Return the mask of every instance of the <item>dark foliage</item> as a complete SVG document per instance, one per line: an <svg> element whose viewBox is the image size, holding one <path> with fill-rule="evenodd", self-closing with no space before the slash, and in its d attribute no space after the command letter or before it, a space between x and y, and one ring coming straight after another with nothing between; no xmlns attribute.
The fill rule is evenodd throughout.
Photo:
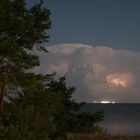
<svg viewBox="0 0 140 140"><path fill-rule="evenodd" d="M36 49L40 51L47 51L45 47L42 46L42 43L48 41L49 37L48 33L47 32L51 25L50 16L50 11L47 9L43 7L42 3L40 3L36 4L29 9L26 6L25 0L0 0L0 107L2 106L3 98L5 94L6 90L6 89L10 84L19 85L22 87L25 87L29 85L23 82L27 77L31 77L31 73L27 73L27 70L39 65L39 57L33 54L32 52L35 48ZM32 83L32 77L29 82Z"/></svg>
<svg viewBox="0 0 140 140"><path fill-rule="evenodd" d="M0 117L0 140L61 140L66 139L66 134L69 132L88 132L94 129L95 124L102 120L103 116L103 112L91 113L83 113L79 112L81 107L84 103L78 103L71 97L75 89L74 87L68 87L65 80L65 77L62 77L56 80L51 76L37 75L33 73L29 73L26 71L39 65L39 57L34 54L33 50L43 51L47 52L46 48L41 45L49 40L49 36L47 32L51 25L50 16L50 11L43 7L42 1L28 9L26 6L25 0L0 0L0 110L1 108ZM10 103L5 103L3 108L3 99L6 94L7 88L9 93L10 91L14 96L14 93L11 87L16 89L20 88L22 90L22 94L18 94L17 98L12 98L7 93Z"/></svg>

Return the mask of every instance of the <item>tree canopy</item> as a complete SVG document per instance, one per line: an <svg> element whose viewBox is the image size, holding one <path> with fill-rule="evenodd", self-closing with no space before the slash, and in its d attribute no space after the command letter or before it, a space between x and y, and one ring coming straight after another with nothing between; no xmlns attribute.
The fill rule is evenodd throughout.
<svg viewBox="0 0 140 140"><path fill-rule="evenodd" d="M50 12L49 10L43 7L43 3L41 2L37 4L36 4L30 8L27 8L25 1L26 0L0 0L0 106L1 106L6 89L10 84L18 85L22 86L20 87L26 86L30 83L31 83L32 78L28 78L32 76L28 72L27 74L27 70L39 65L39 57L33 54L32 52L35 48L41 51L46 51L46 48L41 44L44 42L48 41L49 37L48 33L47 33L49 28L51 27ZM23 79L25 80L23 83Z"/></svg>

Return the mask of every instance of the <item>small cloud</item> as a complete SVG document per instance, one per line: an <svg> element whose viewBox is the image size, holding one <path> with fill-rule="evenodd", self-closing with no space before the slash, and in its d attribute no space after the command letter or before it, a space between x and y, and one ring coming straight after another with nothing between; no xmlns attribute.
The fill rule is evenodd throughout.
<svg viewBox="0 0 140 140"><path fill-rule="evenodd" d="M74 45L76 44L62 44L60 45L55 45L48 48L48 49L51 53L62 54L68 55L69 53L69 55L75 53L76 50L81 49L86 47L88 48L92 47L88 45L78 44Z"/></svg>
<svg viewBox="0 0 140 140"><path fill-rule="evenodd" d="M50 64L48 67L47 72L48 74L52 73L56 73L55 72L59 75L61 76L65 75L68 71L69 67L69 63L65 62L58 64Z"/></svg>

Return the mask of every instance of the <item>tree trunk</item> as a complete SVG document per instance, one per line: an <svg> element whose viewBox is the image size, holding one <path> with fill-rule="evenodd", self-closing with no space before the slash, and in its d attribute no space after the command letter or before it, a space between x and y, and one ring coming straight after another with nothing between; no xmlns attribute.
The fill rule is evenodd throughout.
<svg viewBox="0 0 140 140"><path fill-rule="evenodd" d="M4 82L3 81L0 85L0 111L4 110L3 109L3 101L6 89L6 83Z"/></svg>

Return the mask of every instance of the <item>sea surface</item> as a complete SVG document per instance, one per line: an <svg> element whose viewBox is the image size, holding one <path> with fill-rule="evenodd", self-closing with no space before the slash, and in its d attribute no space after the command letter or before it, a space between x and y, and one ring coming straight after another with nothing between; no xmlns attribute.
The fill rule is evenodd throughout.
<svg viewBox="0 0 140 140"><path fill-rule="evenodd" d="M96 104L92 103L94 104L86 104L82 107L81 111L85 111L92 112L103 110L105 111L105 116L103 122L100 123L100 125L104 127L107 131L113 135L140 135L140 104L105 104Z"/></svg>

